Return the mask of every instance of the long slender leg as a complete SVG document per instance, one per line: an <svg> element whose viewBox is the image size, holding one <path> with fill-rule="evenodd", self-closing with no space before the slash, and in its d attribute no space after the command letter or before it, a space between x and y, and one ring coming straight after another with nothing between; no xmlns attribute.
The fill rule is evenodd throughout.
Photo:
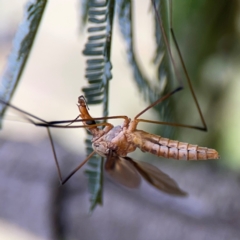
<svg viewBox="0 0 240 240"><path fill-rule="evenodd" d="M30 113L19 108L15 106L0 99L0 104L4 104L22 114L23 118L27 121L35 125L36 126L42 127L61 128L85 128L87 127L82 125L72 126L60 126L60 124L72 124L72 123L88 121L90 119L80 119L76 120L78 117L72 120L51 121L47 121ZM93 120L98 120L117 119L121 118L123 119L127 122L129 121L127 116L123 115L121 115L117 116L103 117L93 118ZM104 126L110 124L108 123L105 122L101 123L91 124L91 127L100 126ZM41 122L38 122L34 121L30 118L32 118L37 120Z"/></svg>
<svg viewBox="0 0 240 240"><path fill-rule="evenodd" d="M0 103L9 107L17 111L22 114L23 114L24 118L28 121L34 124L34 123L31 119L26 117L27 116L32 117L32 118L42 122L45 123L46 123L48 122L34 115L19 108L15 106L0 99Z"/></svg>
<svg viewBox="0 0 240 240"><path fill-rule="evenodd" d="M83 162L82 162L68 175L61 183L62 185L66 183L80 168L95 154L95 151L94 151L89 155L88 156Z"/></svg>
<svg viewBox="0 0 240 240"><path fill-rule="evenodd" d="M150 109L161 102L173 95L175 93L183 89L182 88L181 86L171 92L162 97L154 102L150 105L135 116L134 119L136 119Z"/></svg>
<svg viewBox="0 0 240 240"><path fill-rule="evenodd" d="M172 1L170 0L170 29L172 37L180 59L181 64L183 69L192 95L200 116L203 127L189 125L176 123L170 123L166 122L154 121L142 119L138 119L140 116L151 108L163 101L177 92L183 89L182 79L181 78L176 67L176 65L172 55L171 49L167 39L166 35L162 22L161 18L157 10L154 0L152 0L152 2L156 16L158 20L159 24L163 37L164 42L169 56L173 65L173 68L180 85L180 86L176 88L176 89L157 100L142 111L138 114L136 115L134 119L138 122L145 122L157 124L169 125L173 126L190 128L205 131L207 131L207 126L205 121L194 91L185 65L178 45L176 39L173 29L172 24Z"/></svg>
<svg viewBox="0 0 240 240"><path fill-rule="evenodd" d="M75 122L79 119L80 115L79 115L69 123L65 126L69 126Z"/></svg>
<svg viewBox="0 0 240 240"><path fill-rule="evenodd" d="M90 119L80 119L76 120L66 120L56 121L52 121L46 122L53 127L53 125L63 124L68 123L72 123L88 121ZM128 117L124 115L116 115L118 116L113 116L99 117L95 117L90 120L104 120L113 119L117 119L121 118L128 122ZM100 124L98 123L94 125ZM95 124L91 124L92 126Z"/></svg>
<svg viewBox="0 0 240 240"><path fill-rule="evenodd" d="M201 120L202 123L205 129L204 131L207 131L207 126L204 118L200 107L191 82L188 72L183 59L179 46L177 42L173 28L172 13L172 0L169 0L170 8L170 30L174 44L178 53L179 59L180 57L180 62L184 71L184 73L186 77L188 84L190 90L194 100L196 106L200 116Z"/></svg>
<svg viewBox="0 0 240 240"><path fill-rule="evenodd" d="M183 84L181 76L176 66L171 50L170 46L168 42L167 36L163 25L162 20L157 10L156 5L154 0L152 0L152 4L155 12L156 17L158 21L159 25L163 38L167 51L167 55L168 54L173 65L173 68L180 85L181 86L183 87Z"/></svg>
<svg viewBox="0 0 240 240"><path fill-rule="evenodd" d="M58 161L57 157L56 152L53 141L49 128L50 127L46 127L47 129L48 134L50 141L50 142L52 149L53 153L56 166L59 178L60 184L62 183L62 176L60 167Z"/></svg>
<svg viewBox="0 0 240 240"><path fill-rule="evenodd" d="M91 124L96 122L91 120L97 120L115 119L122 118L125 122L129 121L128 117L124 116L115 116L107 117L93 118L89 120L89 119L82 119L78 120L77 121L78 117L73 120L58 121L54 121L50 122L44 120L19 108L16 107L9 103L7 103L0 99L0 104L4 104L22 114L23 118L27 121L35 125L35 126L44 127L48 130L47 131L50 141L51 146L53 153L55 163L57 170L60 183L61 184L62 184L66 183L68 179L78 171L91 157L95 152L93 152L76 168L63 180L60 166L59 165L53 139L50 130L50 128L54 127L55 128L88 128L102 126L113 126L109 123L105 123L107 122L93 124ZM87 126L82 125L78 126L63 126L57 124L67 124L65 123L71 124L75 122L85 122L83 121L87 122L88 121L92 123ZM36 120L40 122L33 121Z"/></svg>
<svg viewBox="0 0 240 240"><path fill-rule="evenodd" d="M157 124L165 125L178 127L182 127L194 129L198 130L205 131L207 130L205 126L203 127L196 126L183 124L175 123L165 122L157 121L142 119L138 119L139 115L140 116L148 110L154 106L158 104L174 94L180 90L181 90L181 87L178 88L167 94L153 103L142 111L137 115L136 115L134 119L137 123L142 122L152 123Z"/></svg>

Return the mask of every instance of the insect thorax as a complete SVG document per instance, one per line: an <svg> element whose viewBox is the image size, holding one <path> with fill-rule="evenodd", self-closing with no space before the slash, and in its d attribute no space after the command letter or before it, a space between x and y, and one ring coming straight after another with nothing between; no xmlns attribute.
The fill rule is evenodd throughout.
<svg viewBox="0 0 240 240"><path fill-rule="evenodd" d="M113 128L107 133L98 139L94 141L93 140L92 146L95 151L100 155L103 156L107 156L109 153L111 151L120 156L125 156L130 152L134 151L137 148L132 143L128 142L125 131L121 126L116 126Z"/></svg>

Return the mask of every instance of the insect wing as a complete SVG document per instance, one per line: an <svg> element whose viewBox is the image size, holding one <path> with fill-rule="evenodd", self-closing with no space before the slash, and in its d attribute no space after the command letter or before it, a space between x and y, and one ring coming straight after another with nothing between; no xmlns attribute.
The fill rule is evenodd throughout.
<svg viewBox="0 0 240 240"><path fill-rule="evenodd" d="M105 169L112 178L119 183L129 188L136 188L140 185L141 179L141 178L138 172L130 161L128 161L121 157L117 156L109 156L106 161L105 165Z"/></svg>
<svg viewBox="0 0 240 240"><path fill-rule="evenodd" d="M160 170L156 167L148 163L144 162L136 162L131 159L132 158L126 157L125 159L130 161L135 167L143 178L149 183L158 189L169 194L183 196L187 195L187 193L180 189L177 183L171 178L166 174Z"/></svg>

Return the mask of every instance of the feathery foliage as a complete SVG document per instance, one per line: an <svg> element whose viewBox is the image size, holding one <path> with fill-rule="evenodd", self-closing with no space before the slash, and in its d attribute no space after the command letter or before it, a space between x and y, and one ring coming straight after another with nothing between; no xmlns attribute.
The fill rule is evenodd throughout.
<svg viewBox="0 0 240 240"><path fill-rule="evenodd" d="M27 5L25 9L24 18L16 33L15 38L13 42L13 47L8 60L6 68L1 79L0 92L0 98L6 102L9 102L15 90L20 79L22 73L26 65L28 57L31 51L37 31L39 26L46 6L47 0L37 0L33 1L30 1ZM1 125L1 120L3 117L6 107L6 105L0 105L0 127Z"/></svg>
<svg viewBox="0 0 240 240"><path fill-rule="evenodd" d="M171 65L170 61L166 47L156 14L150 0L149 3L150 9L153 16L153 24L155 24L155 35L151 37L154 37L156 49L155 54L152 58L155 66L156 78L152 79L148 78L140 67L138 63L138 58L134 50L135 44L133 22L134 17L133 16L134 10L132 5L132 1L128 0L118 0L118 15L119 23L122 35L124 40L126 44L126 52L128 56L129 65L132 69L136 86L138 88L144 99L149 105L155 101L160 98L174 88L174 83L172 79L171 69ZM161 120L164 121L171 121L174 117L174 104L171 98L153 107ZM156 8L166 28L164 29L170 29L166 26L168 26L168 7L166 1L156 0L155 2ZM162 130L163 135L171 137L173 129L171 127L165 126Z"/></svg>
<svg viewBox="0 0 240 240"><path fill-rule="evenodd" d="M116 10L121 32L126 44L126 50L128 57L129 64L132 68L135 81L137 87L144 98L149 104L160 98L164 94L173 88L169 65L169 59L159 26L158 20L156 20L155 13L152 7L153 19L155 19L155 33L156 51L153 57L157 74L157 79L148 79L140 67L138 61L134 47L135 45L133 22L133 17L134 9L130 0L107 0L103 1L93 0L82 0L82 20L83 24L88 24L87 28L89 36L86 44L83 53L87 58L86 63L86 76L89 85L82 89L89 105L98 104L102 104L103 110L103 116L108 116L109 90L109 82L112 77L111 71L112 67L111 56L111 49L114 21L114 14ZM26 9L25 18L23 22L24 31L20 29L17 34L15 45L9 59L9 65L4 75L3 80L4 91L1 90L1 98L8 103L10 99L23 70L33 44L47 1L41 0L34 0ZM103 176L103 160L100 156L95 156L88 162L91 169L86 171L89 181L89 185L91 205L91 212L98 204L102 204ZM169 121L174 110L174 106L169 99L154 107L163 121ZM167 12L166 7L162 5L162 1L157 0L156 5L160 15ZM87 152L89 154L91 150L91 135L86 138Z"/></svg>
<svg viewBox="0 0 240 240"><path fill-rule="evenodd" d="M109 103L108 93L109 81L112 77L111 72L112 64L110 60L111 46L112 36L114 9L116 9L121 31L126 44L126 51L128 55L129 64L132 68L136 85L146 101L150 104L158 99L170 89L173 89L172 82L168 80L172 77L169 74L169 63L168 56L165 51L164 41L162 39L162 34L160 30L158 20L155 21L155 31L156 53L153 57L156 68L158 79L151 80L146 77L139 66L134 47L135 45L134 38L132 1L128 0L106 1L97 1L91 0L87 2L83 1L83 5L82 21L85 25L88 19L88 29L89 36L83 54L87 56L86 69L86 77L89 85L82 89L89 105L94 104L103 104L103 116L108 116L108 101ZM97 204L102 204L103 174L103 159L99 157L95 156L89 161L90 169L86 171L89 180L89 184L91 207L91 211L95 208ZM168 109L173 110L173 106L168 108L170 101L168 100L154 107L161 118L165 121L169 121L171 117L171 113ZM89 135L86 141L88 155L92 150L90 137ZM160 1L157 1L157 7L160 14L161 10ZM154 19L156 19L152 10ZM169 131L170 128L164 128ZM156 83L153 85L150 83Z"/></svg>
<svg viewBox="0 0 240 240"><path fill-rule="evenodd" d="M86 12L82 15L84 23L88 18L89 25L87 30L89 34L88 40L82 53L87 57L86 77L89 85L82 89L89 105L102 103L103 109L103 116L108 116L109 90L109 82L112 78L111 70L112 68L112 64L110 60L111 50L112 36L115 0L112 0L99 2L99 1L92 0L87 2L87 7L85 1L83 8ZM104 159L100 156L94 155L89 161L88 163L91 169L86 171L89 181L89 190L91 195L90 199L91 203L90 212L95 208L97 204L102 204L103 173L103 163ZM89 134L86 140L87 152L89 155L91 148L91 137Z"/></svg>

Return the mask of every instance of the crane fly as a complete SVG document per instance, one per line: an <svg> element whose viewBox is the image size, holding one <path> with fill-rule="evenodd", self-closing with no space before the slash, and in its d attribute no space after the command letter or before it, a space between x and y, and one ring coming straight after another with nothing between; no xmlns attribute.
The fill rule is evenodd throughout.
<svg viewBox="0 0 240 240"><path fill-rule="evenodd" d="M126 155L134 151L138 148L144 152L148 152L158 156L180 160L197 160L218 159L219 157L218 153L216 150L198 146L165 138L137 129L138 122L154 122L138 118L144 111L139 114L132 120L125 116L108 117L111 118L123 118L124 120L122 126L114 126L110 123L102 130L98 128L94 118L91 117L87 109L86 101L82 95L78 98L80 117L87 120L82 122L91 133L93 137L92 142L93 151L106 158L105 169L116 181L127 187L138 187L140 183L140 175L149 183L158 189L167 193L177 195L185 195L185 192L180 189L174 180L154 166L148 163L135 161Z"/></svg>
<svg viewBox="0 0 240 240"><path fill-rule="evenodd" d="M95 118L91 117L85 98L81 95L78 99L78 107L80 114L75 120L55 121L48 122L16 107L0 99L0 103L10 107L23 114L25 119L36 126L47 128L48 133L53 152L55 162L59 178L61 184L64 184L96 153L106 158L105 166L105 170L114 180L123 185L130 188L136 188L140 185L141 177L147 181L151 185L159 190L172 195L185 196L186 192L182 190L174 180L157 168L149 163L136 161L129 157L128 154L135 151L138 147L142 152L148 152L157 156L166 158L170 158L178 160L199 160L218 159L219 155L217 151L213 149L199 146L166 138L137 129L139 123L142 122L157 124L162 124L174 126L184 127L201 130L206 130L206 124L203 117L195 95L193 91L191 83L175 38L171 22L171 32L176 49L179 55L180 61L187 79L189 87L201 118L204 127L199 127L187 125L154 121L138 118L144 113L183 88L181 86L157 100L135 116L132 121L129 117L123 115L106 117ZM83 161L64 179L63 179L60 167L58 161L52 137L49 128L86 128L92 135L92 144L93 150L91 154ZM175 72L178 76L173 58L160 17L157 11L154 0L151 0L154 8L163 37L164 42ZM110 119L123 119L122 126L114 126L110 123L106 122L97 123L96 120L107 120ZM82 125L71 125L78 122L82 123ZM181 83L180 78L177 78Z"/></svg>
<svg viewBox="0 0 240 240"><path fill-rule="evenodd" d="M218 159L219 156L216 150L165 138L137 129L138 123L141 122L158 123L158 122L137 118L150 108L148 107L131 120L128 116L115 116L96 118L91 117L84 96L78 97L78 107L80 114L76 119L69 121L56 121L48 122L1 100L0 103L5 104L18 111L24 114L25 119L37 126L46 127L48 131L49 136L53 151L59 178L61 184L64 184L96 153L106 158L105 170L114 180L123 185L130 188L137 188L140 184L142 177L150 184L160 190L169 194L182 196L186 194L177 184L174 180L154 166L148 163L136 161L129 157L127 155L138 148L142 151L151 153L160 157L176 159L177 160L199 160ZM92 135L92 142L93 152L78 166L63 180L60 167L57 158L52 137L51 136L49 127L60 128L77 128L82 127L87 129ZM96 123L96 120L118 119L116 118L122 118L123 122L122 126L114 126L108 122ZM69 126L74 122L82 122L81 126ZM164 100L167 97L165 96L154 103ZM33 118L42 122L36 122L29 118ZM67 126L63 126L58 124L67 124ZM99 126L105 126L102 130ZM168 95L172 95L175 91ZM80 120L76 120L80 117Z"/></svg>

